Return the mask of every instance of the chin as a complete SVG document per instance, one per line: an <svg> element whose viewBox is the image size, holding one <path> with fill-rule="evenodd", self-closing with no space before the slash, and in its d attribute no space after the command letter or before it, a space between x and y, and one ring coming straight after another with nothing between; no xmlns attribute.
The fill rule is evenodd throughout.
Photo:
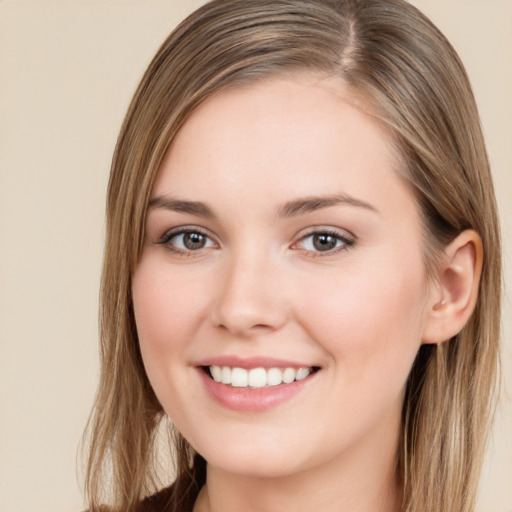
<svg viewBox="0 0 512 512"><path fill-rule="evenodd" d="M209 443L205 450L196 449L203 457L209 465L224 472L246 478L283 478L306 470L314 465L314 461L308 460L307 455L304 451L304 445L296 446L289 445L285 447L283 442L267 443L249 443L239 438L237 442L221 443Z"/></svg>
<svg viewBox="0 0 512 512"><path fill-rule="evenodd" d="M290 461L281 461L273 459L263 460L248 460L238 457L239 460L207 460L208 465L229 474L244 478L257 479L275 479L284 478L298 473L304 470L299 464L295 464Z"/></svg>

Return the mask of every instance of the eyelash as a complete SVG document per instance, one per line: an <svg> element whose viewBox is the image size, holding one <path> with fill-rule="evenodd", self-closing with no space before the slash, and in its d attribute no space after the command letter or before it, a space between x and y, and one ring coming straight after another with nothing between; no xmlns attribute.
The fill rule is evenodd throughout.
<svg viewBox="0 0 512 512"><path fill-rule="evenodd" d="M205 230L195 227L184 227L171 230L163 234L157 244L165 246L166 249L180 256L187 257L199 256L200 249L208 249L211 247L202 247L197 250L187 249L181 249L171 242L174 239L182 235L188 235L198 234L204 237L209 241L215 243Z"/></svg>
<svg viewBox="0 0 512 512"><path fill-rule="evenodd" d="M340 241L342 244L327 251L318 251L305 249L307 257L325 257L334 255L338 253L349 249L354 246L356 242L355 238L347 236L333 229L321 229L321 228L310 232L302 236L299 241L294 244L292 248L303 242L309 238L322 235L334 238L337 245Z"/></svg>
<svg viewBox="0 0 512 512"><path fill-rule="evenodd" d="M336 240L336 245L341 242L340 246L324 251L307 249L303 249L307 257L323 257L330 256L349 249L354 246L356 242L355 238L349 237L333 229L323 229L319 228L304 235L290 247L298 251L298 245L310 238L317 236L326 236L331 237ZM206 231L196 227L183 227L165 232L156 244L166 246L166 249L180 256L187 257L199 256L202 249L208 249L213 246L201 247L196 250L190 249L182 249L170 242L174 239L180 236L189 234L190 235L198 234L205 238L213 245L217 245L208 234Z"/></svg>

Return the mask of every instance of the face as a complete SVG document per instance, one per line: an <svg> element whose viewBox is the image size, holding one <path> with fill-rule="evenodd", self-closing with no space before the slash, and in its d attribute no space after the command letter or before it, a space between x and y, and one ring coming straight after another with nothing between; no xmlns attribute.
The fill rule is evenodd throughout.
<svg viewBox="0 0 512 512"><path fill-rule="evenodd" d="M228 472L254 476L288 475L334 464L339 466L395 456L405 384L427 322L428 285L423 256L421 222L413 196L397 175L388 135L381 126L353 102L341 84L304 76L293 79L268 79L257 84L224 90L202 104L181 129L164 159L152 191L143 252L133 280L134 309L143 360L152 385L164 409L187 440L214 467Z"/></svg>

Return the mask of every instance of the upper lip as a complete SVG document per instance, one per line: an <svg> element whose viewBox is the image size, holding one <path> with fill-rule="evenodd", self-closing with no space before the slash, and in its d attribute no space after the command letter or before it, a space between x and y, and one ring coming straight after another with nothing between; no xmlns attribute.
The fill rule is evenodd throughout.
<svg viewBox="0 0 512 512"><path fill-rule="evenodd" d="M194 365L199 367L218 366L225 366L234 368L235 367L247 369L257 368L261 367L266 368L309 368L318 365L314 365L306 363L264 356L241 357L232 355L234 356L218 356L204 359Z"/></svg>

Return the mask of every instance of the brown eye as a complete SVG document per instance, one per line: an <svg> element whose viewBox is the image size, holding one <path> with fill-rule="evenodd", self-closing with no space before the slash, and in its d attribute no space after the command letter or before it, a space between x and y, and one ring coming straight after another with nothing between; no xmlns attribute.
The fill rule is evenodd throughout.
<svg viewBox="0 0 512 512"><path fill-rule="evenodd" d="M330 234L322 233L312 235L312 243L314 248L319 251L328 251L333 249L337 246L338 238Z"/></svg>
<svg viewBox="0 0 512 512"><path fill-rule="evenodd" d="M208 235L198 230L183 228L178 231L174 230L165 234L158 243L166 247L173 252L180 253L190 253L202 250L203 249L215 248L216 244Z"/></svg>
<svg viewBox="0 0 512 512"><path fill-rule="evenodd" d="M320 231L308 233L310 234L303 236L300 240L294 247L295 249L299 248L305 250L310 255L323 255L328 256L351 247L355 244L355 239L349 237L342 232L332 231Z"/></svg>
<svg viewBox="0 0 512 512"><path fill-rule="evenodd" d="M207 241L207 237L201 233L195 232L183 233L183 244L187 250L196 250L201 249L205 247Z"/></svg>

